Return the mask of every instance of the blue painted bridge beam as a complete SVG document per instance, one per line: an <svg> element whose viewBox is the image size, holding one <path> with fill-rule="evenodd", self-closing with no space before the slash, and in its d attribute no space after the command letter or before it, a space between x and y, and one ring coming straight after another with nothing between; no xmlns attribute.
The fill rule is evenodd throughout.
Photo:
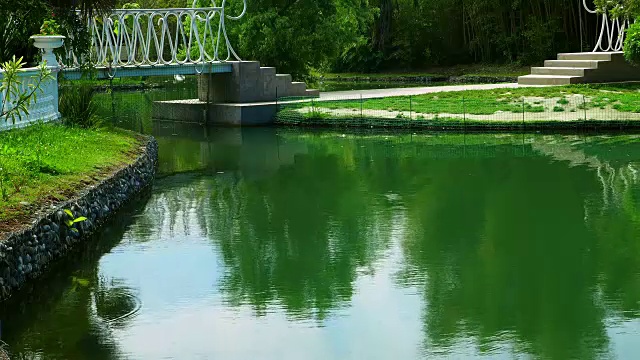
<svg viewBox="0 0 640 360"><path fill-rule="evenodd" d="M172 75L193 75L205 73L228 73L232 72L232 64L228 62L210 62L212 63L194 64L157 65L124 66L115 68L97 67L91 71L97 79L107 79L115 77L155 76ZM75 80L80 79L83 73L81 69L74 68L72 69L63 69L62 72L65 78L71 80Z"/></svg>

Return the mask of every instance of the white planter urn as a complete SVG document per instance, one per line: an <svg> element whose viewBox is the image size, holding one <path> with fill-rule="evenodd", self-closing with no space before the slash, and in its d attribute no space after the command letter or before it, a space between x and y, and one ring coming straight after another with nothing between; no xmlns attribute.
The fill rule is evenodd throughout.
<svg viewBox="0 0 640 360"><path fill-rule="evenodd" d="M35 35L30 37L30 38L34 40L34 46L38 48L43 50L42 60L46 62L48 67L59 67L59 64L53 51L54 49L62 47L64 43L65 36L59 35Z"/></svg>

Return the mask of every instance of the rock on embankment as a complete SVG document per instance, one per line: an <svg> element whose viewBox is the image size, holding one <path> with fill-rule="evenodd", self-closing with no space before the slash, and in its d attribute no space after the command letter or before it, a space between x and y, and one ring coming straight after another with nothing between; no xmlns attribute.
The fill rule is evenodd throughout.
<svg viewBox="0 0 640 360"><path fill-rule="evenodd" d="M80 243L89 239L102 225L131 199L153 184L157 167L158 147L156 140L149 136L142 152L134 162L121 169L108 178L82 191L79 196L53 208L37 220L28 228L0 239L0 300L7 299L16 290L29 281L42 275L52 261L63 256ZM80 218L84 216L87 220L68 225L68 221ZM66 210L70 211L73 217L68 214Z"/></svg>

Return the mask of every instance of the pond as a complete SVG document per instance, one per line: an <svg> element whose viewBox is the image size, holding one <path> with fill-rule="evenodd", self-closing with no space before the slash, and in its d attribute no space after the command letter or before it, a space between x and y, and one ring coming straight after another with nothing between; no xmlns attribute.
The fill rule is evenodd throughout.
<svg viewBox="0 0 640 360"><path fill-rule="evenodd" d="M276 128L232 129L135 120L129 126L155 135L160 145L159 175L152 192L136 201L82 250L55 268L52 274L4 305L0 313L2 339L15 359L370 359L547 358L551 359L636 358L640 350L640 151L639 135L456 134L312 131Z"/></svg>

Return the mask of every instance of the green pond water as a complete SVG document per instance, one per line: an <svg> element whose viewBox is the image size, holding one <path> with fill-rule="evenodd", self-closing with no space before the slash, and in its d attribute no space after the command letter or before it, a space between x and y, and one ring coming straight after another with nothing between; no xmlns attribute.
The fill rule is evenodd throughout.
<svg viewBox="0 0 640 360"><path fill-rule="evenodd" d="M274 128L224 129L150 121L151 100L188 96L188 91L170 94L151 91L144 93L101 94L102 111L118 125L155 135L160 145L159 175L152 192L138 199L84 247L51 270L51 274L0 306L0 337L14 359L463 359L638 359L640 353L640 135L453 134L319 131Z"/></svg>

